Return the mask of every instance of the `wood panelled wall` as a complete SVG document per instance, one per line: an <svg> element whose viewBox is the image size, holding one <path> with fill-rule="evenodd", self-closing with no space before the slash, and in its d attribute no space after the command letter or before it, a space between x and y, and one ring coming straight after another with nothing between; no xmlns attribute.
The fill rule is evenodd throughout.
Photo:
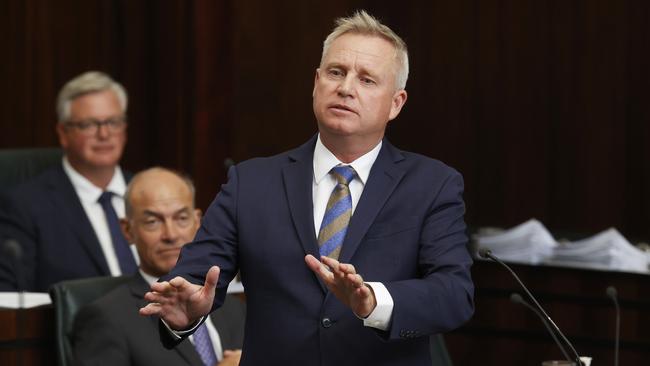
<svg viewBox="0 0 650 366"><path fill-rule="evenodd" d="M590 233L612 226L633 237L650 238L650 95L650 3L642 0L527 0L347 1L127 0L3 0L0 4L0 47L4 56L0 68L0 148L56 145L54 99L59 87L72 76L89 69L103 69L125 84L130 94L128 147L122 165L134 171L157 163L185 170L197 181L199 205L205 209L225 178L224 160L275 154L300 144L317 130L310 105L314 71L319 61L322 41L332 26L332 19L362 7L377 15L404 37L410 48L411 67L408 102L400 117L389 125L388 138L399 147L441 159L465 174L467 215L469 224L510 226L535 216L554 230Z"/></svg>

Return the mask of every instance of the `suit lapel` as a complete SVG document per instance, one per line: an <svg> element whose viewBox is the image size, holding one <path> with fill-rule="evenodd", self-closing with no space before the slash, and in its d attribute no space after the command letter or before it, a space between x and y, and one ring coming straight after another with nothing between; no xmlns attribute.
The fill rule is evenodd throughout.
<svg viewBox="0 0 650 366"><path fill-rule="evenodd" d="M77 223L74 225L70 225L70 229L75 233L79 240L80 245L84 248L93 262L102 274L110 275L107 263L96 235L70 180L63 170L62 166L58 166L48 184L48 188L53 192L50 195L58 212L65 217L64 222L73 223Z"/></svg>
<svg viewBox="0 0 650 366"><path fill-rule="evenodd" d="M293 161L283 168L283 175L285 191L287 197L292 219L305 253L314 255L318 257L319 250L314 230L313 215L312 183L313 181L313 152L316 138L312 138L309 142L290 153L289 158Z"/></svg>
<svg viewBox="0 0 650 366"><path fill-rule="evenodd" d="M300 147L289 153L289 158L292 162L282 169L285 191L287 198L292 220L305 254L310 254L319 259L319 250L316 235L314 230L313 213L313 194L312 190L313 180L313 154L317 137L315 135L312 139ZM319 284L324 292L327 290L321 279L315 276L318 280Z"/></svg>
<svg viewBox="0 0 650 366"><path fill-rule="evenodd" d="M134 298L137 309L135 311L149 303L144 298L144 294L148 291L150 287L142 276L138 272L133 277L132 281L130 281L129 286L131 293ZM182 359L186 360L188 365L203 365L202 361L189 339L186 339L173 348L174 352L178 353ZM152 330L152 334L158 334L158 317L152 316L147 318L149 319Z"/></svg>
<svg viewBox="0 0 650 366"><path fill-rule="evenodd" d="M403 155L384 138L381 150L371 170L369 177L351 220L342 248L339 260L345 263L349 263L357 249L362 239L385 203L403 177L404 171L397 166L396 162L404 159Z"/></svg>

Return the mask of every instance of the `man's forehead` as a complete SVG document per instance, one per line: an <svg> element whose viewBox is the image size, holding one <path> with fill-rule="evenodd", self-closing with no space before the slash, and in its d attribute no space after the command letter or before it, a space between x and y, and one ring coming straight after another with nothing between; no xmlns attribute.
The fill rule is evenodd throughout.
<svg viewBox="0 0 650 366"><path fill-rule="evenodd" d="M381 64L393 61L395 54L395 50L392 44L386 40L378 36L358 34L344 34L333 41L326 53L324 63L340 62L350 60L355 60L371 62Z"/></svg>

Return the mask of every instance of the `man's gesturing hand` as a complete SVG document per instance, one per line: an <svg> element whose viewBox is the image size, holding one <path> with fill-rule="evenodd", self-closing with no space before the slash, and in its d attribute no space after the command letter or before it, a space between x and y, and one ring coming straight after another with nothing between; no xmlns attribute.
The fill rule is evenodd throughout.
<svg viewBox="0 0 650 366"><path fill-rule="evenodd" d="M361 276L357 274L353 265L349 264L340 263L336 260L325 256L321 257L321 262L311 255L306 255L305 260L309 268L318 275L339 300L352 309L357 316L364 318L371 314L376 306L376 301L374 293L370 287L365 284Z"/></svg>
<svg viewBox="0 0 650 366"><path fill-rule="evenodd" d="M209 313L213 303L220 271L219 267L213 265L208 272L203 286L193 284L181 277L176 277L168 282L157 282L151 285L151 292L147 292L144 297L150 303L140 309L139 314L147 316L152 315L156 315L163 319L173 330L182 330L186 329L200 318Z"/></svg>

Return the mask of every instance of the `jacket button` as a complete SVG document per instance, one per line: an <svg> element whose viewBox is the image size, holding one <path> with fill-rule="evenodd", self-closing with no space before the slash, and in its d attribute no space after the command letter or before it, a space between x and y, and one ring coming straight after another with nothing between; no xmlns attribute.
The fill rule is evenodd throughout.
<svg viewBox="0 0 650 366"><path fill-rule="evenodd" d="M332 326L333 323L332 322L329 318L323 318L321 321L321 323L324 328L328 328Z"/></svg>

